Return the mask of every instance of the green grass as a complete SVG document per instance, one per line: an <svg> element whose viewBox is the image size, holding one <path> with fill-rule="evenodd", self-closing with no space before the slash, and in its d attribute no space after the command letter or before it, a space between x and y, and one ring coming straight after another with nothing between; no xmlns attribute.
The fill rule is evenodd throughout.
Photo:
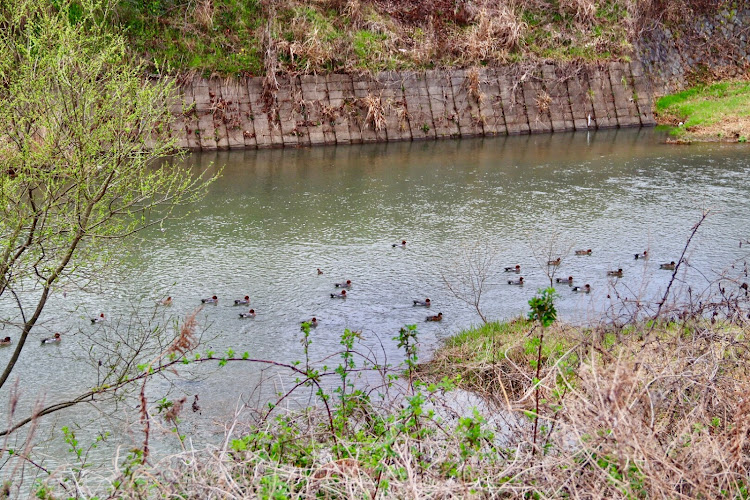
<svg viewBox="0 0 750 500"><path fill-rule="evenodd" d="M665 96L658 100L656 104L657 111L660 116L672 121L682 121L684 125L673 130L674 135L685 135L696 129L707 129L712 130L714 126L726 124L741 118L750 117L750 81L740 81L697 86L679 93Z"/></svg>

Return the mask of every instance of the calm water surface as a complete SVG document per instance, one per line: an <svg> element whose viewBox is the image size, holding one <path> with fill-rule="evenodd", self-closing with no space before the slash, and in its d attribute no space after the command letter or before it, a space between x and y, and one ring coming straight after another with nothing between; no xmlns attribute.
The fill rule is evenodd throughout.
<svg viewBox="0 0 750 500"><path fill-rule="evenodd" d="M45 330L68 332L61 345L42 349L31 341L15 371L21 380L21 404L29 407L40 394L49 403L76 393L96 380L95 370L72 359L88 349L86 335L98 334L85 318L103 311L116 323L131 314L134 300L148 304L168 294L175 299L169 313L181 317L200 304L200 298L217 294L220 304L204 308L199 317L208 348L220 353L229 348L257 357L289 362L302 358L299 323L315 315L321 324L313 333L313 358L336 351L345 328L362 331L363 342L377 350L381 358L395 364L401 359L392 338L402 325L418 323L423 353L428 353L444 338L480 320L474 310L451 295L443 280L465 276L463 256L473 248L495 256L482 306L489 318L510 318L525 311L529 297L548 283L544 271L547 250L594 249L591 257L565 257L557 276L573 275L577 284L591 283L592 295L579 295L560 284L559 310L567 321L584 322L600 319L612 282L605 271L622 267L624 275L617 286L624 296L657 297L672 274L658 269L659 263L677 260L691 229L705 207L714 210L689 253L690 271L686 280L698 290L747 254L737 243L750 235L750 150L742 145L667 146L655 130L621 130L600 132L454 141L195 154L187 162L196 169L225 167L203 201L184 210L183 217L142 234L144 240L123 249L122 269L111 288L93 292L72 291L64 298L58 293L45 313ZM185 414L184 430L200 440L220 431L213 425L228 417L241 395L249 396L260 375L257 366L237 365L202 373L198 381L179 381L172 397L201 395L202 415ZM92 429L102 425L90 406L81 406L50 419L63 426L75 422ZM501 267L521 264L526 287L507 286ZM258 317L241 321L232 300L248 294ZM442 323L425 323L425 309L412 307L412 299L432 298L431 314L444 313ZM330 299L334 282L351 278L353 285L348 300ZM652 259L634 261L633 254L648 249ZM10 357L10 349L0 349L0 364ZM403 238L409 241L405 249L390 246ZM165 382L154 381L155 392L167 386ZM0 393L3 403L9 398L7 386Z"/></svg>

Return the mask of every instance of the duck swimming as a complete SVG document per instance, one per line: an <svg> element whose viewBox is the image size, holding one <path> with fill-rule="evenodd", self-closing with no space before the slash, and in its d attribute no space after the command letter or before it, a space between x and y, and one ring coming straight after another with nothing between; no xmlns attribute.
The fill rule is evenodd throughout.
<svg viewBox="0 0 750 500"><path fill-rule="evenodd" d="M11 343L11 338L9 337L5 337L4 339L0 340L0 345L10 345Z"/></svg>
<svg viewBox="0 0 750 500"><path fill-rule="evenodd" d="M235 299L234 301L234 305L246 305L250 303L250 299L249 296L245 296L244 298L240 299Z"/></svg>
<svg viewBox="0 0 750 500"><path fill-rule="evenodd" d="M218 303L218 299L217 296L214 295L214 296L207 298L205 298L201 299L201 302L204 303L212 304L216 304Z"/></svg>
<svg viewBox="0 0 750 500"><path fill-rule="evenodd" d="M351 288L351 284L352 284L351 280L347 280L344 282L336 283L334 284L336 288L345 288L347 289Z"/></svg>
<svg viewBox="0 0 750 500"><path fill-rule="evenodd" d="M56 333L55 332L54 337L43 339L41 340L41 344L43 344L56 343L61 341L61 338L60 333Z"/></svg>
<svg viewBox="0 0 750 500"><path fill-rule="evenodd" d="M346 290L343 290L339 293L331 293L330 296L332 298L340 298L344 299L347 297Z"/></svg>
<svg viewBox="0 0 750 500"><path fill-rule="evenodd" d="M645 252L633 254L635 255L635 260L643 259L647 259L648 257L648 253L647 251L643 251Z"/></svg>
<svg viewBox="0 0 750 500"><path fill-rule="evenodd" d="M437 322L442 321L443 316L441 311L437 315L431 316L427 316L425 321L430 321Z"/></svg>
<svg viewBox="0 0 750 500"><path fill-rule="evenodd" d="M591 288L589 284L587 284L583 286L574 286L572 289L573 292L588 293L590 293Z"/></svg>
<svg viewBox="0 0 750 500"><path fill-rule="evenodd" d="M521 266L519 265L515 265L517 266L513 266L505 267L504 270L506 272L511 272L520 273L521 269Z"/></svg>
<svg viewBox="0 0 750 500"><path fill-rule="evenodd" d="M573 278L574 277L570 276L567 278L556 278L556 283L569 283L569 284L573 282Z"/></svg>
<svg viewBox="0 0 750 500"><path fill-rule="evenodd" d="M167 298L157 301L157 305L166 306L171 306L173 301L171 296L167 297Z"/></svg>
<svg viewBox="0 0 750 500"><path fill-rule="evenodd" d="M622 277L623 275L623 271L620 267L620 269L613 271L614 270L607 271L607 276Z"/></svg>
<svg viewBox="0 0 750 500"><path fill-rule="evenodd" d="M99 316L91 318L91 322L92 324L104 322L105 321L105 317L104 313L101 313Z"/></svg>
<svg viewBox="0 0 750 500"><path fill-rule="evenodd" d="M431 305L431 301L428 297L423 301L417 300L413 300L413 305L415 306L430 307Z"/></svg>
<svg viewBox="0 0 750 500"><path fill-rule="evenodd" d="M660 269L667 270L675 270L676 264L674 261L669 262L671 263L665 263L660 265Z"/></svg>
<svg viewBox="0 0 750 500"><path fill-rule="evenodd" d="M320 275L324 274L322 270L319 268L317 268L317 274Z"/></svg>
<svg viewBox="0 0 750 500"><path fill-rule="evenodd" d="M239 317L242 318L253 318L257 315L256 314L253 308L248 311L249 312L239 313Z"/></svg>
<svg viewBox="0 0 750 500"><path fill-rule="evenodd" d="M585 250L581 249L579 250L575 250L575 255L583 256L586 255L590 255L592 254L592 250L590 249Z"/></svg>
<svg viewBox="0 0 750 500"><path fill-rule="evenodd" d="M548 261L548 266L557 266L561 264L561 259L559 256L557 259L551 260Z"/></svg>
<svg viewBox="0 0 750 500"><path fill-rule="evenodd" d="M391 246L394 248L398 246L402 247L400 248L405 248L407 243L406 240L402 240L400 244L395 243Z"/></svg>
<svg viewBox="0 0 750 500"><path fill-rule="evenodd" d="M508 280L508 284L511 285L518 285L522 286L524 283L524 279L525 278L521 277L517 280Z"/></svg>

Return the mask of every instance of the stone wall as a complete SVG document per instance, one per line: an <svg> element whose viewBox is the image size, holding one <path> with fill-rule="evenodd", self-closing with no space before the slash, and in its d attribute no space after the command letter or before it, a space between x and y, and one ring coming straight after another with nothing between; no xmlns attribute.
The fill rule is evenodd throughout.
<svg viewBox="0 0 750 500"><path fill-rule="evenodd" d="M750 65L750 4L744 1L728 2L725 7L712 14L685 18L685 24L678 27L676 31L660 26L654 29L647 30L637 46L638 59L642 62L657 95L663 95L684 89L689 83L691 73L699 74L704 72L732 77L746 74Z"/></svg>
<svg viewBox="0 0 750 500"><path fill-rule="evenodd" d="M306 75L280 79L276 92L264 94L262 77L230 80L195 78L179 86L181 100L171 106L177 118L172 131L180 147L201 150L286 147L521 134L654 125L651 87L640 63L611 63L572 72L550 65L542 66L537 72L520 74L512 68L484 68L477 70L447 70L420 72L385 72L372 77L356 75Z"/></svg>

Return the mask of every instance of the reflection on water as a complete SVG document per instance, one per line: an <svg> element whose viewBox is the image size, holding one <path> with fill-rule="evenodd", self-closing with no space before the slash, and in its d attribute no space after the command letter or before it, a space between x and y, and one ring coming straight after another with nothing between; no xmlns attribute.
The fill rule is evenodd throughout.
<svg viewBox="0 0 750 500"><path fill-rule="evenodd" d="M217 294L220 303L205 308L200 315L209 348L219 353L229 348L258 357L288 362L302 358L299 323L315 315L321 324L312 335L312 358L336 351L343 329L361 330L364 341L396 364L400 358L392 338L403 324L418 323L423 353L456 331L480 320L472 307L452 296L444 283L465 276L463 256L473 251L495 256L481 307L489 318L507 318L524 313L529 297L548 282L541 264L565 251L557 276L574 276L575 284L591 283L592 294L573 294L567 285L558 285L560 314L570 322L599 319L612 281L605 271L623 268L618 287L623 296L655 297L664 290L671 273L658 270L659 263L678 259L688 234L704 208L714 209L689 254L689 283L700 289L744 254L737 241L746 237L750 215L750 161L745 147L734 145L702 145L685 148L663 145L659 133L652 130L607 131L454 141L401 143L291 150L204 153L191 156L187 162L196 169L225 167L203 201L182 210L181 217L143 234L143 241L129 247L123 264L126 277L116 288L100 293L70 292L65 299L58 295L45 313L46 329L73 332L80 327L95 331L80 318L103 311L116 321L130 313L131 299L173 297L172 313L182 316L200 304L200 298ZM28 406L39 393L49 402L74 394L97 379L94 370L69 360L73 354L86 350L71 333L60 346L42 350L31 343L15 372L22 379L22 399ZM230 366L195 381L179 381L178 388L186 395L200 394L203 415L188 415L185 430L208 429L230 413L240 395L250 393L259 375L256 366ZM507 286L502 267L521 264L525 287ZM232 300L248 295L258 317L241 320ZM346 300L330 299L334 282L350 279L353 284ZM92 409L80 407L58 417L61 425L90 415ZM431 310L413 307L412 299L432 298ZM441 323L425 323L426 312L445 315ZM592 248L592 256L575 257L570 249ZM632 258L647 248L652 257L645 261ZM11 352L0 350L3 365ZM406 238L406 248L391 246Z"/></svg>

